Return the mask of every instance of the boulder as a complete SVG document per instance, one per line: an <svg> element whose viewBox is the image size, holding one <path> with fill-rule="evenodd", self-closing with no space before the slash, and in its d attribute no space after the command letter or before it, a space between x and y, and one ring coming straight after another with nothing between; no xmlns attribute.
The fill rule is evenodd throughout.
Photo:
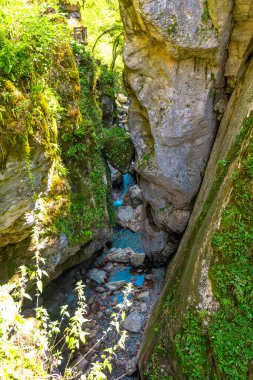
<svg viewBox="0 0 253 380"><path fill-rule="evenodd" d="M107 159L110 164L116 169L123 173L127 173L132 161L134 154L134 149L132 141L129 133L124 129L118 126L112 126L111 128L105 129L104 134L104 152Z"/></svg>
<svg viewBox="0 0 253 380"><path fill-rule="evenodd" d="M144 212L143 205L141 205L134 209L130 206L122 206L117 209L116 214L116 220L117 222L121 227L128 228L134 232L138 232L142 229L143 225Z"/></svg>
<svg viewBox="0 0 253 380"><path fill-rule="evenodd" d="M150 294L149 291L145 291L145 292L140 293L136 296L137 300L141 301L144 300L148 299Z"/></svg>
<svg viewBox="0 0 253 380"><path fill-rule="evenodd" d="M119 249L108 255L107 258L108 260L113 262L120 263L130 264L132 266L136 268L142 265L145 259L145 253L139 253L135 252L130 248L127 248L123 249Z"/></svg>
<svg viewBox="0 0 253 380"><path fill-rule="evenodd" d="M131 312L124 321L123 323L123 327L127 330L134 333L139 333L142 327L142 320L141 315L137 312Z"/></svg>
<svg viewBox="0 0 253 380"><path fill-rule="evenodd" d="M127 362L126 365L126 374L127 376L131 376L135 374L137 370L137 358L133 358Z"/></svg>
<svg viewBox="0 0 253 380"><path fill-rule="evenodd" d="M96 289L96 292L101 293L103 293L107 290L103 287L96 287L95 291Z"/></svg>
<svg viewBox="0 0 253 380"><path fill-rule="evenodd" d="M157 208L153 207L152 209L152 213L153 219L158 227L159 229L163 229L169 231L167 232L179 233L177 234L182 233L185 229L188 223L190 216L190 212L189 210L179 209L169 205L167 207L161 208Z"/></svg>
<svg viewBox="0 0 253 380"><path fill-rule="evenodd" d="M117 186L118 186L118 187L122 185L122 173L109 164L108 163L111 174L111 178L112 184L114 187Z"/></svg>
<svg viewBox="0 0 253 380"><path fill-rule="evenodd" d="M145 258L145 253L135 253L130 256L130 262L131 266L134 266L132 267L137 268L141 266L142 265L143 265Z"/></svg>
<svg viewBox="0 0 253 380"><path fill-rule="evenodd" d="M109 262L109 263L106 264L103 269L104 270L107 272L110 272L113 268L113 264Z"/></svg>
<svg viewBox="0 0 253 380"><path fill-rule="evenodd" d="M123 280L120 281L110 282L106 284L105 285L106 288L111 291L115 291L122 288L122 287L127 283Z"/></svg>
<svg viewBox="0 0 253 380"><path fill-rule="evenodd" d="M90 269L86 275L88 278L98 283L99 284L103 284L105 281L107 274L104 270L95 269Z"/></svg>
<svg viewBox="0 0 253 380"><path fill-rule="evenodd" d="M142 191L138 185L133 185L135 186L130 187L128 191L125 195L123 199L123 204L126 206L130 206L133 208L135 208L143 203L143 195Z"/></svg>
<svg viewBox="0 0 253 380"><path fill-rule="evenodd" d="M123 249L117 249L107 255L107 259L112 262L121 263L129 263L130 258L129 260L130 255L134 254L134 251L130 248L127 248Z"/></svg>
<svg viewBox="0 0 253 380"><path fill-rule="evenodd" d="M141 313L146 313L148 309L147 304L145 303L141 303L140 307Z"/></svg>

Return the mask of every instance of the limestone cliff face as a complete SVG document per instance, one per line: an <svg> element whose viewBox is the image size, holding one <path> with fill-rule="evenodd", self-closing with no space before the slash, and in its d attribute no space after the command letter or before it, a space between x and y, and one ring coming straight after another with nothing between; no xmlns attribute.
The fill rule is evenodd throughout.
<svg viewBox="0 0 253 380"><path fill-rule="evenodd" d="M32 265L32 258L37 249L45 260L45 268L51 278L59 275L63 269L88 259L94 252L99 250L111 237L108 212L109 186L107 171L98 141L102 126L99 108L93 92L94 84L94 65L91 57L79 46L82 51L76 51L79 66L78 70L73 52L68 43L63 43L54 54L52 65L43 77L43 85L26 86L25 81L14 80L0 71L0 214L0 281L5 282L13 276L20 265ZM80 78L84 84L80 87Z"/></svg>
<svg viewBox="0 0 253 380"><path fill-rule="evenodd" d="M213 142L217 126L217 120L224 111L227 101L224 89L224 72L226 61L226 51L232 25L232 1L212 1L208 4L202 0L166 1L129 0L121 2L121 10L126 34L124 54L126 84L131 98L131 105L129 113L129 125L137 154L137 170L139 174L139 182L147 202L147 219L143 239L146 250L155 261L164 260L174 249L170 235L179 236L186 228L194 199L198 191ZM164 250L169 239L172 246ZM231 78L235 75L231 71Z"/></svg>
<svg viewBox="0 0 253 380"><path fill-rule="evenodd" d="M169 266L164 290L154 312L147 330L139 358L141 379L252 379L252 323L250 310L252 297L252 284L250 272L252 268L252 183L253 79L252 43L253 33L253 3L247 1L235 1L232 10L230 2L208 1L209 11L216 30L216 47L212 50L202 49L202 64L212 52L216 52L211 60L210 65L216 64L216 75L224 67L223 74L227 81L227 90L231 95L222 118L200 190L187 228L175 257ZM198 100L187 118L186 107L180 102L185 93L184 87L190 79L196 91L198 74L190 70L187 77L185 73L177 78L176 86L181 88L183 94L178 94L177 104L181 104L181 108L167 109L167 113L175 111L184 113L182 124L177 124L177 129L182 132L181 141L189 137L183 133L181 127L185 120L195 120L196 131L202 134L203 130L197 122L196 116L201 113L205 119L209 109L203 105L210 104L210 116L213 108L222 106L224 98L214 104L212 98L213 91L200 93ZM191 154L186 161L180 146L177 152L182 162L181 168L192 164L196 172L196 147L193 140L188 148ZM156 182L155 176L146 177L146 168L139 172L144 177L144 191L147 198L151 193L146 190L154 187L159 183L160 171ZM199 163L204 153L211 147L211 131L199 147ZM136 23L137 15L143 15L152 2L148 2L146 6L136 3L136 11L132 18ZM228 55L225 61L217 61L217 57L225 57L226 42L221 38L226 35L226 31L230 32L228 47ZM128 48L133 45L137 28L132 26L132 34L127 36ZM199 78L209 89L211 85L204 76ZM185 11L185 17L189 17L189 22L197 16ZM127 68L127 75L130 79L137 73ZM150 118L145 111L146 126L151 125ZM156 78L149 82L155 92ZM197 183L188 194L193 195L197 190ZM140 117L133 127L133 134L140 123ZM195 55L197 38L191 45ZM193 100L189 92L187 96L190 105ZM135 108L134 114L139 115L140 108ZM158 143L154 144L154 153L158 148ZM145 22L141 28L145 35ZM174 2L167 2L173 8ZM133 12L133 5L127 10ZM141 104L139 99L134 105ZM194 2L188 1L188 6ZM226 29L232 24L232 29ZM163 61L160 55L159 63ZM194 177L200 176L200 171ZM147 178L150 182L147 188ZM197 26L197 19L193 25ZM138 37L142 33L138 30Z"/></svg>

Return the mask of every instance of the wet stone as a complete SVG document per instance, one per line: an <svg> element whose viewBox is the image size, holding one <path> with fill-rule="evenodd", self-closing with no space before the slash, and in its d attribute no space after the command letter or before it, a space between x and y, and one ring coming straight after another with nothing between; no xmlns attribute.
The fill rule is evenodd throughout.
<svg viewBox="0 0 253 380"><path fill-rule="evenodd" d="M105 287L111 291L115 291L122 288L126 283L126 282L122 280L123 281L108 282L110 283L105 284Z"/></svg>
<svg viewBox="0 0 253 380"><path fill-rule="evenodd" d="M141 302L140 309L142 313L146 313L148 309L148 308L146 303L142 303Z"/></svg>
<svg viewBox="0 0 253 380"><path fill-rule="evenodd" d="M121 375L125 379L129 378L134 379L136 370L136 358L143 328L149 317L150 311L161 289L164 274L164 270L154 268L146 275L144 267L138 268L139 263L135 263L136 269L133 270L130 259L136 255L137 259L141 258L143 250L138 233L133 233L127 229L114 229L113 245L118 248L108 250L107 254L114 254L123 250L128 252L128 262L124 263L108 261L106 256L106 252L100 257L100 261L96 260L92 267L84 270L79 267L74 271L72 271L72 277L59 288L57 292L56 301L50 302L50 306L55 304L59 299L59 295L64 294L64 301L69 295L73 293L74 278L78 272L84 276L86 281L85 294L87 300L89 312L86 317L89 321L84 326L84 330L88 333L85 345L80 347L80 351L88 363L84 362L84 373L92 362L96 361L101 355L104 349L114 343L114 332L108 334L108 338L103 343L99 340L107 329L111 322L111 317L114 311L115 305L122 302L122 290L124 285L131 282L134 286L134 290L131 296L131 304L126 309L127 316L125 320L120 322L121 326L129 332L126 344L126 351L118 351L116 360L112 363L113 371L109 376L108 380L119 378ZM92 271L96 273L103 274L102 282L95 282L94 278L86 275ZM147 286L143 288L143 284L145 280L153 280ZM72 312L75 306L73 303L70 311ZM77 355L72 362L76 361Z"/></svg>
<svg viewBox="0 0 253 380"><path fill-rule="evenodd" d="M109 263L106 264L103 269L104 270L107 272L110 272L113 268L113 264L109 262Z"/></svg>
<svg viewBox="0 0 253 380"><path fill-rule="evenodd" d="M87 276L90 279L100 284L103 284L105 282L107 274L104 270L94 269L92 269L88 271Z"/></svg>
<svg viewBox="0 0 253 380"><path fill-rule="evenodd" d="M92 305L94 302L94 296L93 296L89 298L88 303L90 305Z"/></svg>
<svg viewBox="0 0 253 380"><path fill-rule="evenodd" d="M126 367L126 374L127 376L131 376L135 374L137 370L137 358L133 358L127 362Z"/></svg>
<svg viewBox="0 0 253 380"><path fill-rule="evenodd" d="M101 293L105 292L107 290L103 287L97 287L96 290L96 292Z"/></svg>
<svg viewBox="0 0 253 380"><path fill-rule="evenodd" d="M124 321L123 325L125 329L131 332L135 333L139 333L142 327L142 321L141 316L140 314L136 312L133 312L129 314Z"/></svg>
<svg viewBox="0 0 253 380"><path fill-rule="evenodd" d="M144 292L140 293L136 296L137 301L138 300L144 300L148 298L149 296L149 292L147 291Z"/></svg>
<svg viewBox="0 0 253 380"><path fill-rule="evenodd" d="M145 253L135 253L130 256L130 264L135 268L137 268L143 265L145 258Z"/></svg>

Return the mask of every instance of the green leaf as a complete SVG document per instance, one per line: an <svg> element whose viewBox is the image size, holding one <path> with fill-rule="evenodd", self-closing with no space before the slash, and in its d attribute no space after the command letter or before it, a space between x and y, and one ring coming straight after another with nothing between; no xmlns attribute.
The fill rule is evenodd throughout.
<svg viewBox="0 0 253 380"><path fill-rule="evenodd" d="M24 297L30 300L32 300L31 296L29 294L25 293L24 292Z"/></svg>
<svg viewBox="0 0 253 380"><path fill-rule="evenodd" d="M41 294L43 290L43 284L41 280L38 280L37 283L37 289L38 289Z"/></svg>

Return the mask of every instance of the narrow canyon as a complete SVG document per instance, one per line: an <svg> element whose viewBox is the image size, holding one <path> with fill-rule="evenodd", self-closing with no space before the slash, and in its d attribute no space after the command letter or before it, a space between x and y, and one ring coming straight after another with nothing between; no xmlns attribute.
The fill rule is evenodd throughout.
<svg viewBox="0 0 253 380"><path fill-rule="evenodd" d="M218 380L253 380L252 270L253 174L252 130L253 120L253 0L83 0L1 0L0 25L0 379L63 379Z"/></svg>

